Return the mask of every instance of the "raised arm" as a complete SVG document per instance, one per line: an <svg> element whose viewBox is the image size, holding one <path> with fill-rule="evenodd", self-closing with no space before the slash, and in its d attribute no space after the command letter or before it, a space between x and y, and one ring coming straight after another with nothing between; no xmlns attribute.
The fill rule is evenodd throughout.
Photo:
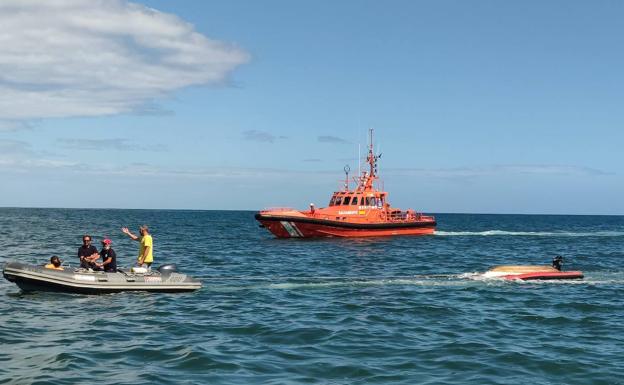
<svg viewBox="0 0 624 385"><path fill-rule="evenodd" d="M138 241L139 239L139 237L131 233L127 227L124 227L121 229L123 233L127 235L133 240Z"/></svg>

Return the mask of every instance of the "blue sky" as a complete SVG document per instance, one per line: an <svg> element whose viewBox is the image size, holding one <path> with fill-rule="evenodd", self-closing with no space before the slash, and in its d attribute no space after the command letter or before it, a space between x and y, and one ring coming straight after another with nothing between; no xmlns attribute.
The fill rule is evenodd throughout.
<svg viewBox="0 0 624 385"><path fill-rule="evenodd" d="M624 214L624 168L620 148L624 142L624 50L624 3L615 1L581 2L416 1L264 2L149 1L145 2L64 0L45 4L7 0L0 5L0 133L0 206L215 209L259 209L270 206L306 207L311 202L324 206L342 178L345 163L357 170L358 144L365 145L367 127L374 127L383 157L379 169L393 205L427 212Z"/></svg>

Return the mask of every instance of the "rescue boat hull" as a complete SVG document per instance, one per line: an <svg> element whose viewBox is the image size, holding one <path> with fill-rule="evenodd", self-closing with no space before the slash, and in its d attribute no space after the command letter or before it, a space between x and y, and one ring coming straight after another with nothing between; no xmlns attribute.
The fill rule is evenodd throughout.
<svg viewBox="0 0 624 385"><path fill-rule="evenodd" d="M255 215L255 219L278 238L303 238L326 237L371 237L386 236L409 235L428 235L434 233L436 224L435 221L384 222L372 223L358 223L326 220L314 218L263 215L259 213Z"/></svg>

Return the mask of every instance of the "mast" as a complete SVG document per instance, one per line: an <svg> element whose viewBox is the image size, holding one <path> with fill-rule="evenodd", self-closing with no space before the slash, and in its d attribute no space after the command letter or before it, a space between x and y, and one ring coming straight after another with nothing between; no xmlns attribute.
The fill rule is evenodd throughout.
<svg viewBox="0 0 624 385"><path fill-rule="evenodd" d="M373 134L373 128L369 128L369 138L368 151L366 159L366 163L370 166L368 171L359 171L358 177L353 179L357 182L356 191L360 192L368 190L373 190L373 182L378 179L377 172L377 162L381 155L375 155L374 151Z"/></svg>
<svg viewBox="0 0 624 385"><path fill-rule="evenodd" d="M376 178L377 180L376 169L376 164L378 157L374 154L373 133L373 128L369 128L369 149L367 157L367 161L370 167L369 172L365 179L365 184L364 188L367 190L373 189L373 183Z"/></svg>
<svg viewBox="0 0 624 385"><path fill-rule="evenodd" d="M370 167L370 177L373 178L375 177L375 160L373 149L374 149L373 144L373 128L369 128L369 149L368 160Z"/></svg>

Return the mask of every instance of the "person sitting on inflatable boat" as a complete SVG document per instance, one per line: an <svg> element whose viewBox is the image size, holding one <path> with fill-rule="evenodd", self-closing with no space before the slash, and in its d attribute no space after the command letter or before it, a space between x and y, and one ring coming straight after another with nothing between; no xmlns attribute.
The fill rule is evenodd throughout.
<svg viewBox="0 0 624 385"><path fill-rule="evenodd" d="M64 270L64 269L61 265L61 261L58 256L52 256L50 259L50 263L45 265L45 268L59 270Z"/></svg>
<svg viewBox="0 0 624 385"><path fill-rule="evenodd" d="M112 242L110 239L106 238L107 239L102 240L102 250L100 251L100 255L102 258L103 262L97 264L97 267L104 270L106 272L117 272L116 255L115 251L111 247Z"/></svg>
<svg viewBox="0 0 624 385"><path fill-rule="evenodd" d="M91 244L92 238L90 235L85 234L83 237L83 245L78 248L78 256L80 260L80 266L81 268L97 270L97 266L96 261L100 257L98 252L96 248Z"/></svg>

